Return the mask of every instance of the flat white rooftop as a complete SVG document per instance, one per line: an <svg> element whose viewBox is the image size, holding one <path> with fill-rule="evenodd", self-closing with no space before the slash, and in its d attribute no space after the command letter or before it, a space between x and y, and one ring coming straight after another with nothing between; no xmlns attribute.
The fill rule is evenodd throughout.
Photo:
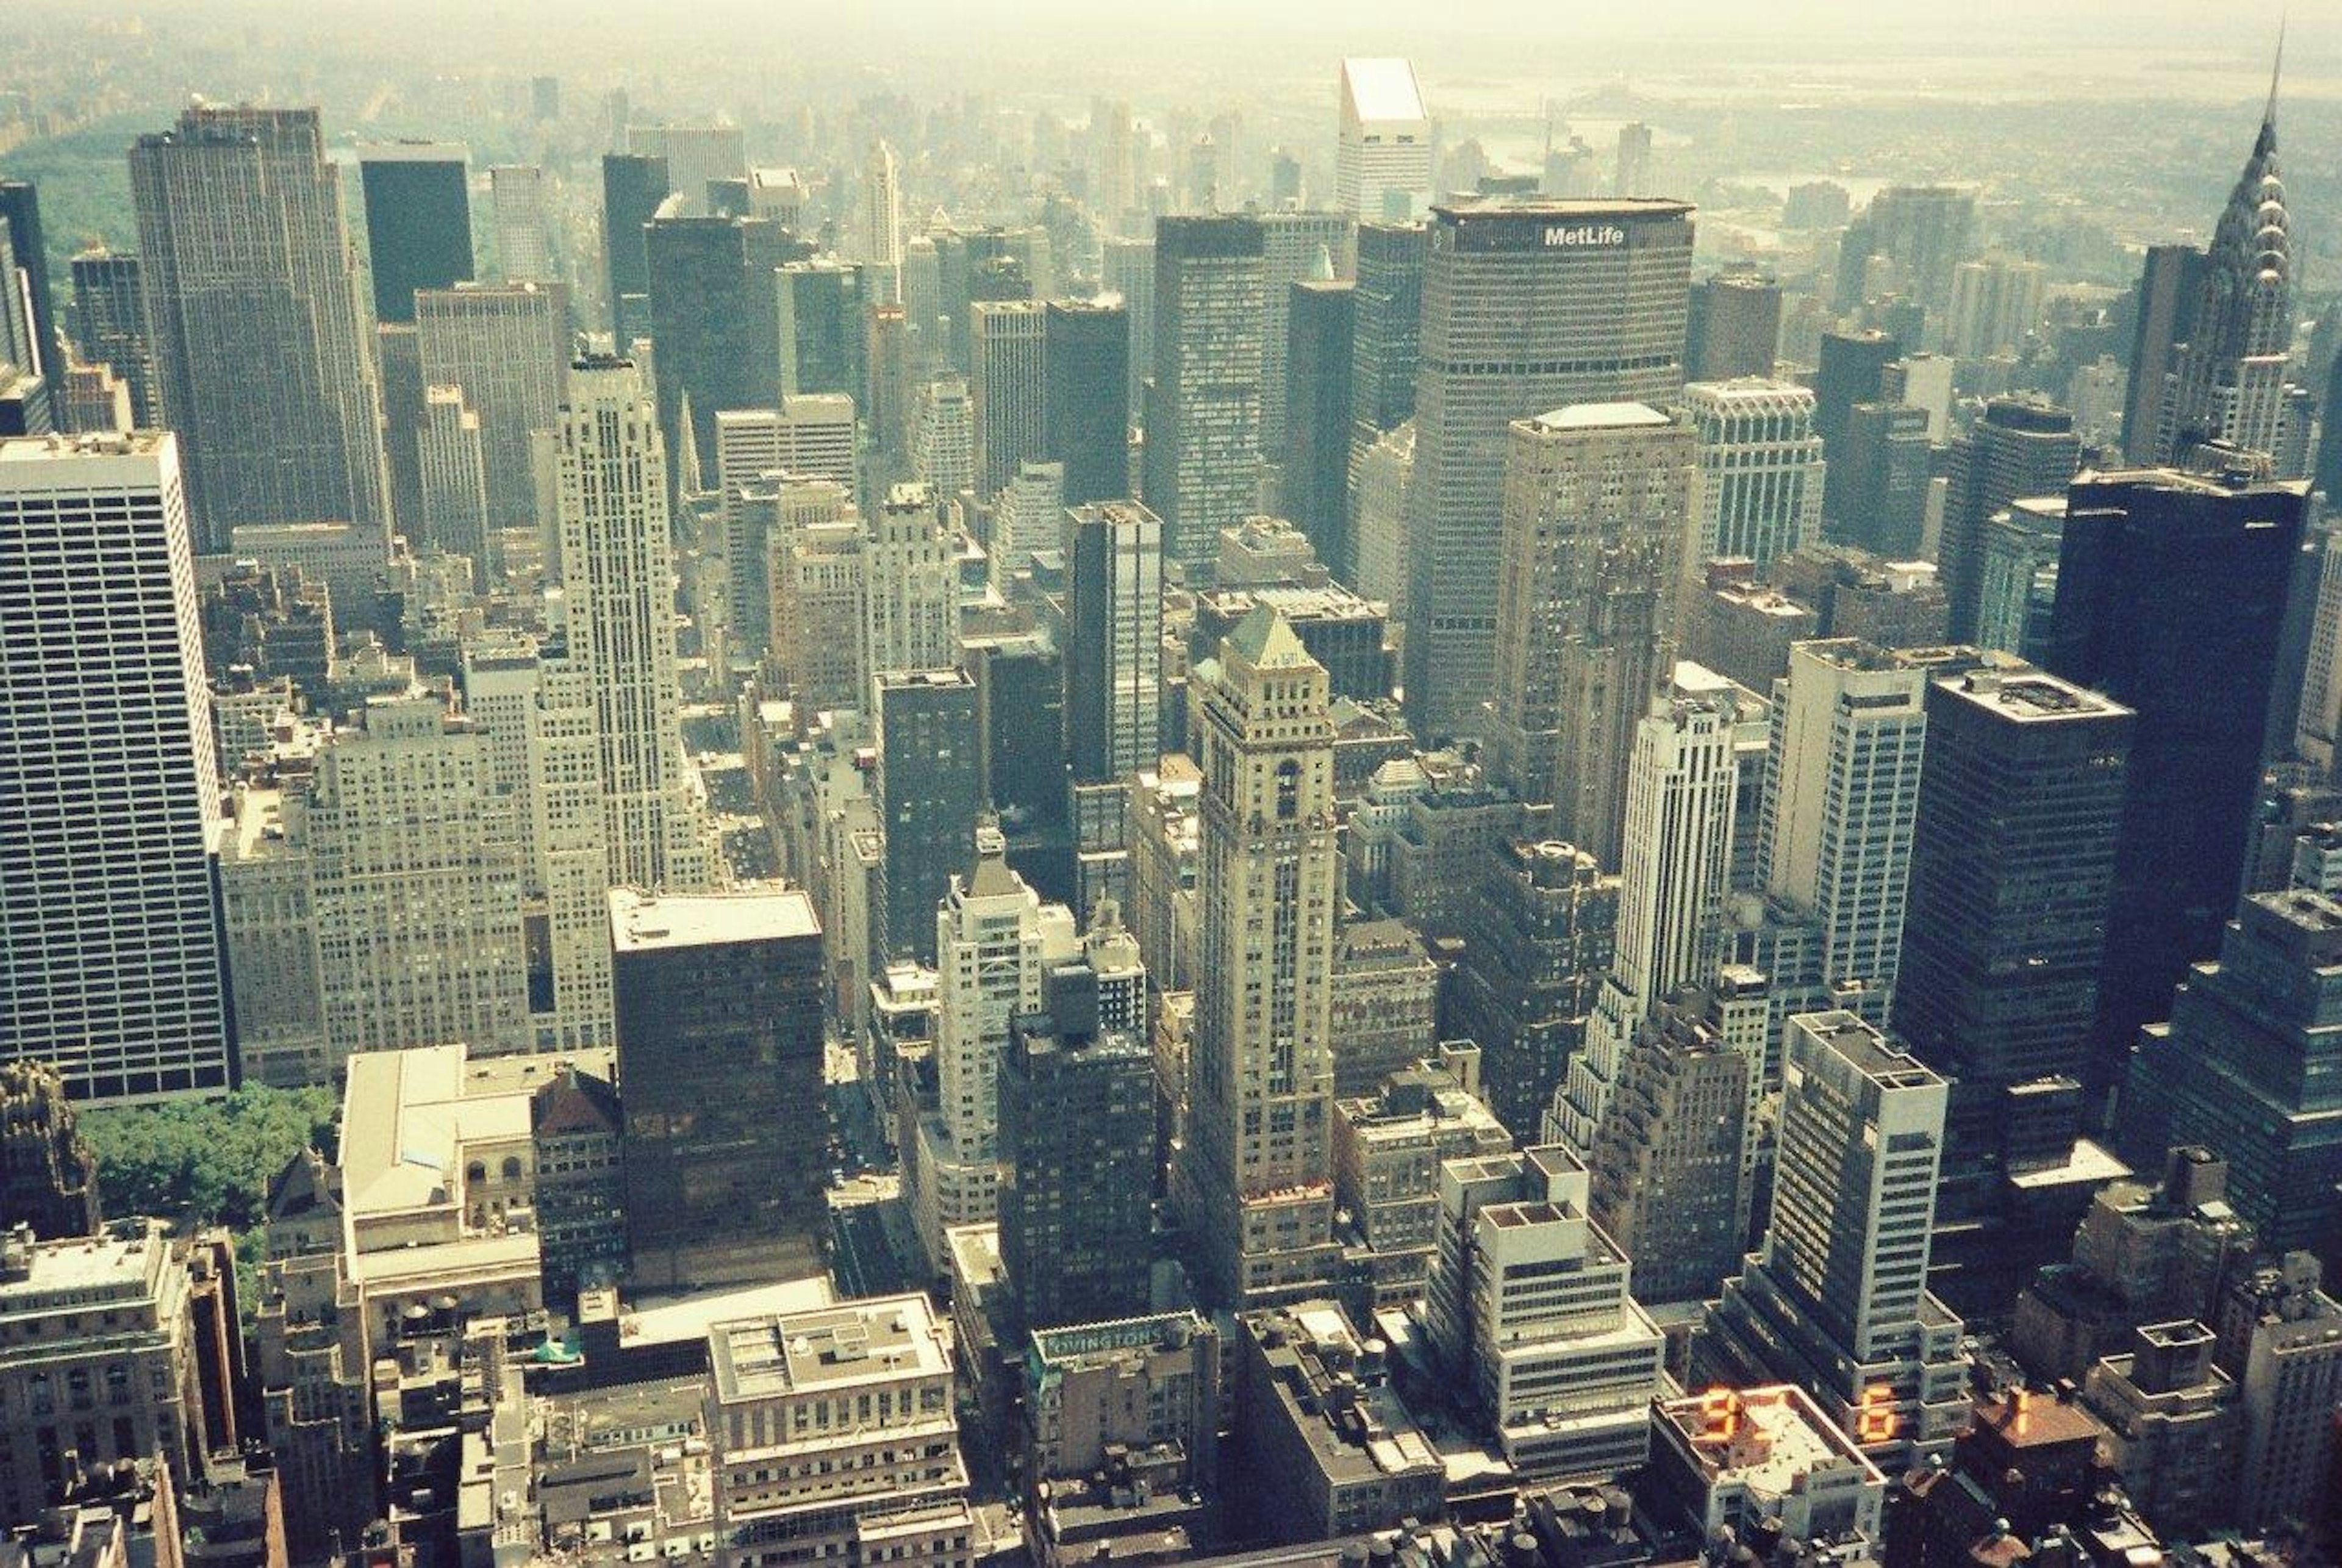
<svg viewBox="0 0 2342 1568"><path fill-rule="evenodd" d="M612 890L610 903L614 944L620 953L678 949L707 944L779 940L819 935L819 922L808 895L800 889L775 887L703 894L647 896L626 889Z"/></svg>

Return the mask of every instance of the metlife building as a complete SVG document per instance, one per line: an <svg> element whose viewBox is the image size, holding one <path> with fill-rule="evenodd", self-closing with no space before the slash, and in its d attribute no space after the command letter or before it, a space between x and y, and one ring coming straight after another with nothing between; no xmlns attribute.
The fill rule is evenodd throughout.
<svg viewBox="0 0 2342 1568"><path fill-rule="evenodd" d="M1478 734L1492 685L1507 424L1576 404L1638 401L1666 405L1681 391L1694 233L1692 206L1665 199L1564 200L1514 197L1435 206L1425 285L1416 468L1406 514L1410 604L1406 643L1405 691L1410 724L1424 739Z"/></svg>

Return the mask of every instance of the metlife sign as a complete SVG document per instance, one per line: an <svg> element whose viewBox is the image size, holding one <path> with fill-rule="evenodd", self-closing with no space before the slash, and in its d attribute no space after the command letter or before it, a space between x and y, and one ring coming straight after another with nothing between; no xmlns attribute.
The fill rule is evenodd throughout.
<svg viewBox="0 0 2342 1568"><path fill-rule="evenodd" d="M1596 254L1684 245L1693 212L1686 203L1639 200L1632 203L1541 203L1521 208L1457 206L1441 209L1433 235L1434 249L1470 254L1520 252Z"/></svg>
<svg viewBox="0 0 2342 1568"><path fill-rule="evenodd" d="M1617 247L1626 245L1627 237L1627 229L1616 225L1581 224L1546 226L1543 231L1543 244L1547 248L1577 249Z"/></svg>

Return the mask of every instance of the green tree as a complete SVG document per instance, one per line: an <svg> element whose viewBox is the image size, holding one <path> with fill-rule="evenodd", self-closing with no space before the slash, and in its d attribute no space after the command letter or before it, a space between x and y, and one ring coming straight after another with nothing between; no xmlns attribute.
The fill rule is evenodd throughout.
<svg viewBox="0 0 2342 1568"><path fill-rule="evenodd" d="M259 1228L265 1217L266 1188L293 1155L312 1144L331 1154L337 1104L333 1090L318 1088L294 1091L248 1087L218 1100L175 1102L157 1106L101 1109L84 1114L81 1124L96 1154L104 1208L109 1216L153 1214L196 1226L221 1224L243 1233Z"/></svg>

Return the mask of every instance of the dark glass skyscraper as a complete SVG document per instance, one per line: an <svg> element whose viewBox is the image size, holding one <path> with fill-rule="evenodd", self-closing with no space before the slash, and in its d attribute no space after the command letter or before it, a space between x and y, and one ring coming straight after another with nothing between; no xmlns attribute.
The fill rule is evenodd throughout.
<svg viewBox="0 0 2342 1568"><path fill-rule="evenodd" d="M2156 245L2147 249L2137 291L2137 313L2129 363L2122 438L2123 454L2135 464L2147 464L2157 461L2160 425L2178 345L2185 341L2207 265L2206 254L2190 245Z"/></svg>
<svg viewBox="0 0 2342 1568"><path fill-rule="evenodd" d="M616 350L624 355L634 339L650 332L649 271L645 231L670 190L666 159L650 155L608 153L602 158L604 245Z"/></svg>
<svg viewBox="0 0 2342 1568"><path fill-rule="evenodd" d="M2083 1078L2102 962L2133 716L2127 708L2007 656L1968 669L1931 677L1925 694L1927 727L1892 1025L1917 1056L1953 1082L1949 1114L1954 1144L1976 1155L1946 1173L1947 1191L1988 1180L2007 1089L2050 1075Z"/></svg>
<svg viewBox="0 0 2342 1568"><path fill-rule="evenodd" d="M2079 466L2080 448L2070 412L2034 396L1993 397L1964 442L1954 448L1957 457L1947 500L1938 555L1955 640L1974 640L1982 579L1984 527L1990 518L2017 500L2063 494Z"/></svg>
<svg viewBox="0 0 2342 1568"><path fill-rule="evenodd" d="M36 187L31 182L0 179L0 220L6 221L18 266L24 269L30 299L30 333L38 348L38 365L24 366L28 370L37 369L53 389L62 385L64 369L58 345L59 323L52 297L47 255Z"/></svg>
<svg viewBox="0 0 2342 1568"><path fill-rule="evenodd" d="M1354 399L1351 379L1355 366L1356 285L1341 280L1309 280L1292 285L1287 311L1284 450L1281 454L1284 513L1307 534L1320 560L1339 580L1349 581L1352 571L1348 521L1348 473Z"/></svg>
<svg viewBox="0 0 2342 1568"><path fill-rule="evenodd" d="M2173 990L2192 963L2212 957L2237 899L2261 776L2265 725L2307 508L2305 487L2146 469L2091 475L2070 489L2046 664L2055 674L2109 695L2136 712L2091 1061L2092 1086L2104 1087L2144 1025L2166 1018Z"/></svg>
<svg viewBox="0 0 2342 1568"><path fill-rule="evenodd" d="M1782 309L1782 289L1775 279L1742 274L1720 275L1698 283L1691 292L1686 375L1692 380L1706 381L1774 375Z"/></svg>
<svg viewBox="0 0 2342 1568"><path fill-rule="evenodd" d="M885 844L879 946L883 954L933 964L936 959L937 906L961 866L985 803L986 771L976 683L963 669L884 673L876 679L879 753L876 792L883 819Z"/></svg>
<svg viewBox="0 0 2342 1568"><path fill-rule="evenodd" d="M1056 301L1047 304L1045 324L1044 456L1064 466L1064 499L1068 508L1126 498L1130 494L1128 365L1131 348L1129 314L1125 305Z"/></svg>
<svg viewBox="0 0 2342 1568"><path fill-rule="evenodd" d="M1362 223L1358 228L1351 390L1354 454L1363 454L1379 434L1413 417L1420 355L1423 282L1429 252L1428 225L1417 223Z"/></svg>
<svg viewBox="0 0 2342 1568"><path fill-rule="evenodd" d="M73 286L73 336L84 361L107 365L128 384L135 424L146 429L158 424L153 342L147 325L137 256L119 255L98 249L77 255L70 264Z"/></svg>
<svg viewBox="0 0 2342 1568"><path fill-rule="evenodd" d="M681 424L685 400L689 399L692 437L703 474L718 472L716 416L724 410L777 407L783 392L775 269L809 248L770 220L661 216L649 224L646 236L651 333L657 348L654 360L658 406L672 471L682 472Z"/></svg>
<svg viewBox="0 0 2342 1568"><path fill-rule="evenodd" d="M1256 219L1232 216L1181 216L1160 220L1156 242L1155 365L1146 418L1143 495L1164 524L1166 551L1172 559L1195 565L1213 559L1221 531L1256 510L1264 362L1265 235Z"/></svg>
<svg viewBox="0 0 2342 1568"><path fill-rule="evenodd" d="M462 145L409 142L362 148L359 165L376 321L386 324L414 321L415 290L445 288L474 276L467 187L467 152Z"/></svg>

